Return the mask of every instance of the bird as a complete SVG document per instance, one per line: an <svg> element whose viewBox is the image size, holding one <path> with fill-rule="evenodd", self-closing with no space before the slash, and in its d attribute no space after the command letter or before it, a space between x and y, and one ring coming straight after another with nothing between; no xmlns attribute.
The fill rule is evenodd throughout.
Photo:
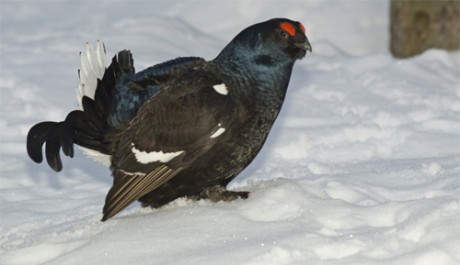
<svg viewBox="0 0 460 265"><path fill-rule="evenodd" d="M105 46L99 40L95 52L90 47L81 55L80 82L77 92L80 109L70 112L62 122L45 121L32 126L27 135L27 153L36 164L43 161L42 147L49 166L58 173L62 168L60 152L69 157L74 157L74 145L80 146L89 154L108 165L113 177L113 184L106 196L101 221L106 221L137 200L145 207L158 208L178 198L185 197L193 200L208 199L214 202L248 198L249 191L228 191L226 185L252 162L262 148L283 104L295 62L305 57L312 49L302 23L285 18L275 18L246 27L232 39L213 60L206 60L200 57L179 57L135 72L133 56L129 50L122 50L113 57L108 67L104 66Z"/></svg>

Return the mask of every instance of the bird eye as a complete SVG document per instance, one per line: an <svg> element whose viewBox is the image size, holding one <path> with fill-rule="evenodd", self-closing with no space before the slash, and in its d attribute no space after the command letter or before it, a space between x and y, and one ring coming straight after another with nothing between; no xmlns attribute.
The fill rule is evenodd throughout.
<svg viewBox="0 0 460 265"><path fill-rule="evenodd" d="M280 30L280 34L279 32L281 38L286 39L288 38L288 33L286 31L282 30Z"/></svg>

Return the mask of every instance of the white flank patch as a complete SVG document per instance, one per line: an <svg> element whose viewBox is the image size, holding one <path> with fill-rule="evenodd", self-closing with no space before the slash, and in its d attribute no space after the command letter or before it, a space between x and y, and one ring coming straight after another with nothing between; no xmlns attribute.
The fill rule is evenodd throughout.
<svg viewBox="0 0 460 265"><path fill-rule="evenodd" d="M222 84L214 85L213 87L216 92L223 95L227 95L228 94L228 90L225 84L223 82Z"/></svg>
<svg viewBox="0 0 460 265"><path fill-rule="evenodd" d="M184 152L183 150L175 152L165 153L161 151L158 152L154 151L151 152L141 151L137 149L133 146L132 148L132 152L133 152L138 162L143 164L147 164L153 162L161 162L165 163L171 160Z"/></svg>
<svg viewBox="0 0 460 265"><path fill-rule="evenodd" d="M220 122L218 125L220 128L217 130L216 131L216 132L211 135L210 138L215 138L219 136L225 132L225 128L221 127L220 126L221 126Z"/></svg>
<svg viewBox="0 0 460 265"><path fill-rule="evenodd" d="M123 173L127 175L134 176L141 176L141 177L146 175L145 173L139 172L129 172L122 170L118 170L121 171Z"/></svg>

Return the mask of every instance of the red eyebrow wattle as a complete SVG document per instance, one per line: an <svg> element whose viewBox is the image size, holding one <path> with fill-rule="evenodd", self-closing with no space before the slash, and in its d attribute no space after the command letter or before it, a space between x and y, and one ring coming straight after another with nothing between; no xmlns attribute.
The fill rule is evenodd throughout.
<svg viewBox="0 0 460 265"><path fill-rule="evenodd" d="M303 24L299 22L300 27L303 33L307 32L306 31L306 30Z"/></svg>
<svg viewBox="0 0 460 265"><path fill-rule="evenodd" d="M291 36L295 36L296 32L295 28L294 27L291 23L288 22L284 22L280 24L280 28L284 30Z"/></svg>

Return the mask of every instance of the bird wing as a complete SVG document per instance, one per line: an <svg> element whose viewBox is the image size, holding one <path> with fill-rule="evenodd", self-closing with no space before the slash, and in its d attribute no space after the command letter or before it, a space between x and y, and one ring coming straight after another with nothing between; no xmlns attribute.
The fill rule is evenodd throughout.
<svg viewBox="0 0 460 265"><path fill-rule="evenodd" d="M182 168L181 167L173 169L165 164L163 164L156 167L146 175L135 175L123 173L123 171L117 171L116 176L117 181L110 190L106 198L106 201L103 210L103 215L102 222L112 217L140 197L149 192L157 188L169 180L176 175L181 172Z"/></svg>
<svg viewBox="0 0 460 265"><path fill-rule="evenodd" d="M95 101L98 112L101 113L110 126L118 128L133 119L140 107L152 97L156 95L169 83L173 80L181 76L191 68L204 63L204 59L197 57L182 57L159 64L155 65L137 73L135 73L133 58L129 50L122 50L112 60L111 64L107 69L96 90Z"/></svg>
<svg viewBox="0 0 460 265"><path fill-rule="evenodd" d="M115 147L112 161L114 184L106 197L106 201L103 212L104 216L102 220L106 220L120 211L134 201L164 184L189 166L199 157L212 148L223 135L226 126L232 122L233 103L231 98L216 92L213 86L222 82L208 74L194 70L193 75L187 75L165 89L145 103L139 110L136 116L132 121Z"/></svg>

